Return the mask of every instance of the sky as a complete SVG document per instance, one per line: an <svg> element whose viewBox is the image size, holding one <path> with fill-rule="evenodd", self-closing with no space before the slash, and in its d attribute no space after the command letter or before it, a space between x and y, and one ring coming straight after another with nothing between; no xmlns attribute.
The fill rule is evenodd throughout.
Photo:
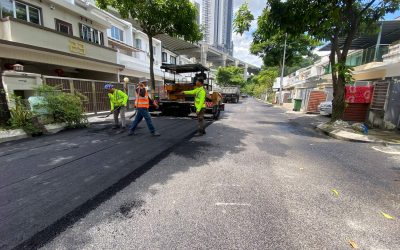
<svg viewBox="0 0 400 250"><path fill-rule="evenodd" d="M241 60L256 66L262 66L262 59L256 56L250 54L249 50L252 39L252 33L256 30L257 26L256 20L254 20L249 32L245 32L242 37L239 34L233 33L234 53L234 57L242 59ZM256 19L261 15L262 11L266 5L266 0L247 0L250 10L253 14ZM236 13L238 9L246 0L234 0L234 13ZM385 20L390 20L400 16L400 11L393 14L389 14L385 16Z"/></svg>

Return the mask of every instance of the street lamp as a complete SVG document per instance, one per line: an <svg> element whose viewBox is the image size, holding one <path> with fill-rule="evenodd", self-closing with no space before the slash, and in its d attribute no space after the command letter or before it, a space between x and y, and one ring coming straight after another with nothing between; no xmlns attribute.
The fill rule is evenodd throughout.
<svg viewBox="0 0 400 250"><path fill-rule="evenodd" d="M283 79L285 63L286 52L287 40L287 33L285 33L284 51L283 55L282 64L282 65L280 81L280 93L279 104L282 105L283 105Z"/></svg>
<svg viewBox="0 0 400 250"><path fill-rule="evenodd" d="M126 93L127 91L127 85L129 81L129 78L128 77L124 77L123 82L124 80L124 89Z"/></svg>

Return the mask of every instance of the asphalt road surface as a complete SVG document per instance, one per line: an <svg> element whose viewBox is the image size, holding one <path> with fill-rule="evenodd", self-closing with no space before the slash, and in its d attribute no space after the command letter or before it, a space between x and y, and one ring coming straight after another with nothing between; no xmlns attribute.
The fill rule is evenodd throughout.
<svg viewBox="0 0 400 250"><path fill-rule="evenodd" d="M155 128L163 135L159 137L152 137L146 126L145 121L141 123L136 136L127 137L127 132L123 133L111 129L111 123L96 124L87 129L66 131L56 135L0 144L0 249L9 249L14 247L30 249L47 240L103 201L128 184L156 161L172 147L194 133L196 128L196 120L163 117L154 119Z"/></svg>
<svg viewBox="0 0 400 250"><path fill-rule="evenodd" d="M129 184L82 214L62 232L52 239L48 238L39 243L44 244L43 249L352 249L351 242L361 249L400 249L400 157L379 152L372 149L373 145L339 141L317 133L314 128L322 119L318 117L291 114L248 98L241 104L228 105L223 118L208 127L206 136L183 141L162 160L151 165ZM113 166L111 161L106 166ZM66 198L65 203L72 201Z"/></svg>

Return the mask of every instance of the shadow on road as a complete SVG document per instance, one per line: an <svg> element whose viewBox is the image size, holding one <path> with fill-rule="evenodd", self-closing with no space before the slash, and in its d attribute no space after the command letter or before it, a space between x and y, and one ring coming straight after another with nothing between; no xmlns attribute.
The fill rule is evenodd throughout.
<svg viewBox="0 0 400 250"><path fill-rule="evenodd" d="M177 160L174 164L170 165L160 173L147 177L147 182L139 188L136 194L129 194L129 198L117 206L111 216L105 215L96 220L93 225L112 219L124 219L132 217L132 211L138 211L143 214L147 212L141 208L146 203L139 198L140 194L144 192L148 192L154 195L158 192L150 187L156 185L162 185L168 182L177 173L185 172L192 168L200 167L219 159L223 154L239 154L243 149L245 145L241 142L247 134L246 132L220 123L215 123L213 126L213 131L221 131L216 133L210 133L203 137L191 140L185 139L180 143L168 149L127 175L116 183L81 205L48 227L43 230L27 241L18 246L19 249L30 249L40 247L49 242L62 232L82 218L86 216L93 210L143 175L157 164L161 163L164 158L171 156ZM66 245L79 247L90 241L90 235L78 239L66 239ZM221 143L224 134L233 135L228 146ZM89 133L109 133L108 129L97 128L88 130ZM119 152L119 158L125 155L132 154L132 149L126 146L124 150ZM126 165L134 164L134 160L125 163Z"/></svg>

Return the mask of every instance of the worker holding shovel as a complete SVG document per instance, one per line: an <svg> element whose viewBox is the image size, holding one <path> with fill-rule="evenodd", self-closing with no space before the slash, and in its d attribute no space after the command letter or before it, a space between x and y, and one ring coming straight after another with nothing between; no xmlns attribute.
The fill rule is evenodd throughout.
<svg viewBox="0 0 400 250"><path fill-rule="evenodd" d="M111 84L107 84L103 87L108 91L108 96L110 100L111 112L112 113L109 113L114 115L114 122L113 129L116 129L120 127L118 118L120 114L121 115L122 129L125 129L126 127L125 113L128 100L128 95L122 91L117 89Z"/></svg>

